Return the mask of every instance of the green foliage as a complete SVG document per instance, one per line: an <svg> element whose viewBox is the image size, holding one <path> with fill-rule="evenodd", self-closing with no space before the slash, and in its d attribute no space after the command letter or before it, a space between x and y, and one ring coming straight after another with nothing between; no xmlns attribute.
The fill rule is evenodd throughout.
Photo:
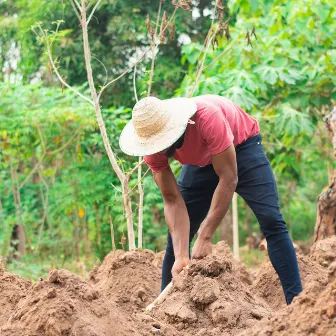
<svg viewBox="0 0 336 336"><path fill-rule="evenodd" d="M82 85L86 80L86 75L82 41L82 34L78 20L68 0L57 1L41 0L11 0L0 4L0 14L4 15L7 20L1 20L4 29L0 29L0 43L3 57L0 57L0 69L3 65L1 59L5 60L11 43L20 44L21 52L21 58L19 64L20 73L23 77L23 81L27 83L39 73L44 81L50 84L53 80L49 68L44 45L30 29L35 23L40 23L44 29L51 31L55 30L55 21L62 20L59 31L62 35L59 42L53 46L53 57L58 60L62 74L71 85ZM97 87L103 85L106 77L105 68L110 80L123 72L149 45L149 39L145 21L148 13L152 24L156 23L159 1L142 0L135 2L130 0L122 1L103 0L90 23L89 33L90 45L93 57L92 66ZM167 98L173 95L184 75L184 69L180 66L181 45L178 40L182 33L196 39L203 39L211 22L209 15L203 15L203 10L211 5L206 2L201 1L196 5L200 12L200 17L193 20L190 12L179 9L174 20L176 24L176 40L170 40L168 30L166 42L162 45L156 58L156 68L152 94ZM110 86L103 95L104 105L123 106L130 106L134 103L133 86L133 73L131 72ZM146 69L150 69L151 59L149 54L137 69L139 92L146 90L142 86L142 78ZM166 1L163 5L162 10L167 12L169 18L172 14L174 7L170 1ZM0 80L3 75L0 71Z"/></svg>
<svg viewBox="0 0 336 336"><path fill-rule="evenodd" d="M94 255L101 258L111 250L110 215L113 221L117 248L123 247L120 243L123 235L127 236L125 216L121 202L120 185L107 157L92 107L69 91L63 90L50 69L43 42L30 28L38 22L55 38L54 30L59 26L58 36L52 46L55 62L68 83L79 86L86 82L81 33L75 16L68 1L24 0L0 2L0 68L7 72L0 72L0 79L14 84L0 84L0 228L0 254L13 262L11 268L21 268L24 275L31 273L34 279L48 271L49 267L68 267L79 273L83 262L92 265L95 261ZM331 102L336 100L335 82L336 44L336 13L332 0L291 2L254 0L230 2L232 40L219 39L218 48L207 53L205 67L195 94L221 94L235 101L260 121L264 146L276 174L282 210L293 238L302 240L310 238L315 220L316 198L327 181L327 166L332 164L329 149L330 145L321 121ZM90 24L89 36L91 44L93 72L97 87L103 85L106 74L101 61L105 65L109 79L116 78L149 43L145 21L147 13L154 22L159 1L106 1L102 2ZM192 18L191 13L179 10L175 21L177 40L185 34L193 41L186 45L176 40L160 45L156 58L152 94L166 99L174 94L183 95L194 85L197 62L201 55L204 37L210 25L209 2L197 1L194 8L200 12L199 18ZM133 104L133 73L132 71L105 91L102 111L111 143L125 171L130 171L137 162L119 151L118 140L120 132L130 118ZM149 172L143 179L145 195L144 212L144 246L156 250L164 249L166 229L161 196ZM19 263L12 260L17 240L12 231L21 222L26 228L28 255ZM146 95L151 59L147 57L137 68L137 85L139 96ZM240 199L239 203L240 243L244 244L247 233L248 212ZM138 177L134 174L131 181L135 228L137 232L138 195L136 185ZM261 255L253 251L242 258L249 264L254 265ZM251 33L254 26L257 36L251 35L252 47L247 45L245 38L247 30ZM20 46L20 59L11 58L11 53ZM164 7L170 16L173 9L170 2L165 2ZM259 231L258 222L252 218L251 226L253 231ZM174 161L172 168L175 174L179 173L180 165ZM77 88L89 97L86 85Z"/></svg>
<svg viewBox="0 0 336 336"><path fill-rule="evenodd" d="M292 226L294 237L307 236L312 233L315 217L316 196L327 182L327 164L331 162L331 157L321 150L320 146L329 146L326 133L322 128L322 109L330 106L335 96L336 75L334 69L336 50L336 12L332 1L319 1L307 0L299 2L267 1L255 1L250 3L243 0L234 2L231 7L232 13L236 13L237 22L231 30L232 40L227 43L220 41L219 48L208 53L204 70L195 94L220 94L236 102L259 120L266 150L270 159L277 177L284 214ZM182 62L189 62L189 73L185 78L178 93L184 95L195 82L195 64L202 50L201 44L193 43L183 47L183 55ZM248 46L244 40L247 31L251 34L252 46ZM304 204L312 210L302 216L300 204ZM254 26L256 30L256 37L251 33ZM317 183L311 184L312 179Z"/></svg>
<svg viewBox="0 0 336 336"><path fill-rule="evenodd" d="M96 122L93 107L68 90L49 88L37 85L18 86L1 84L0 89L2 99L0 103L0 173L0 199L3 213L0 217L6 230L0 230L1 251L2 255L10 255L10 245L13 228L21 211L27 235L29 251L36 254L57 254L59 259L66 261L74 255L78 259L83 253L87 256L91 248L100 257L105 255L111 249L110 214L113 219L117 247L121 248L120 242L122 234L126 234L126 222L121 201L120 184L108 160ZM151 177L146 176L144 186L146 190L144 219L146 232L144 246L153 248L164 247L155 238L162 229L163 223L155 205L161 201L158 191L154 186ZM112 145L116 149L120 131L130 115L130 108L110 108L102 111L110 138ZM126 171L131 170L132 162L124 157L120 151L115 149ZM20 186L21 203L18 209L14 207L14 191ZM48 196L47 219L43 223L44 207ZM133 202L137 202L137 194L133 193ZM29 175L39 162L39 168ZM137 176L134 176L131 185L135 184Z"/></svg>

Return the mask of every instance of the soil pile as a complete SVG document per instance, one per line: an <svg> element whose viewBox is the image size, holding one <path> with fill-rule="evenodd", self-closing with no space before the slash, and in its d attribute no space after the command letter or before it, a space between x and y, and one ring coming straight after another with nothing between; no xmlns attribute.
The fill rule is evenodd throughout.
<svg viewBox="0 0 336 336"><path fill-rule="evenodd" d="M155 254L149 250L136 250L128 252L112 252L106 257L101 265L89 273L89 281L98 289L102 291L107 298L117 303L118 306L129 313L143 309L156 298L160 292L161 270L153 264Z"/></svg>
<svg viewBox="0 0 336 336"><path fill-rule="evenodd" d="M265 319L252 328L248 329L238 336L270 336L305 335L315 335L332 336L336 335L336 280L327 286L321 293L321 286L317 283L312 283L307 286L303 293L293 300L292 304L279 312L269 319Z"/></svg>
<svg viewBox="0 0 336 336"><path fill-rule="evenodd" d="M283 307L286 306L284 294L278 276L270 262L269 261L263 264L262 264L258 271L252 287L254 293L264 299L273 309L278 310ZM328 275L326 270L316 262L309 259L310 258L301 254L297 254L297 256L300 272L302 282L304 289L310 282L317 282L321 286L325 286L328 281Z"/></svg>
<svg viewBox="0 0 336 336"><path fill-rule="evenodd" d="M113 336L140 335L132 325L132 320L124 316L117 309L115 305L102 295L103 294L89 284L80 277L66 270L54 270L50 272L48 280L38 282L33 285L27 293L26 297L21 299L14 311L8 323L3 326L1 332L1 336L37 336L46 335L51 336L66 335L89 336Z"/></svg>
<svg viewBox="0 0 336 336"><path fill-rule="evenodd" d="M253 295L250 290L236 275L233 270L232 262L229 258L222 256L209 256L199 261L192 261L190 267L174 279L171 292L163 303L157 306L150 312L151 316L174 327L177 335L195 335L199 336L236 335L237 332L255 324L259 320L270 315L273 311L263 300Z"/></svg>
<svg viewBox="0 0 336 336"><path fill-rule="evenodd" d="M5 271L0 260L0 327L6 323L10 317L18 303L22 298L24 298L28 290L32 285L32 283L23 279L19 276L10 274Z"/></svg>
<svg viewBox="0 0 336 336"><path fill-rule="evenodd" d="M321 240L317 241L312 247L310 253L310 257L313 261L314 260L324 267L329 267L332 263L332 262L336 260L336 236L331 236L331 237Z"/></svg>
<svg viewBox="0 0 336 336"><path fill-rule="evenodd" d="M234 257L230 248L228 244L224 241L220 241L215 245L213 247L213 255L220 256L224 256L230 260L232 264L232 273L239 277L240 280L244 283L250 285L252 285L254 278L252 274L248 269L247 266Z"/></svg>

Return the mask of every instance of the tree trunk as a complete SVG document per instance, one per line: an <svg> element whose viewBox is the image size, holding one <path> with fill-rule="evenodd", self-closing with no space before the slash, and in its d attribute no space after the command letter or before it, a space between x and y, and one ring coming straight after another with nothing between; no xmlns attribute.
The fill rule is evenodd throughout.
<svg viewBox="0 0 336 336"><path fill-rule="evenodd" d="M226 242L232 249L233 243L233 230L232 211L230 207L229 210L227 212L220 225L220 239L226 241Z"/></svg>
<svg viewBox="0 0 336 336"><path fill-rule="evenodd" d="M247 204L246 202L245 204L246 216L245 221L245 225L248 235L248 237L252 237L252 211Z"/></svg>
<svg viewBox="0 0 336 336"><path fill-rule="evenodd" d="M315 234L314 241L316 241L332 235L336 235L336 176L334 171L332 180L327 190L321 193L318 199L317 212L317 218L315 228ZM328 131L332 133L332 143L334 150L334 154L336 154L336 106L332 111L325 119L325 124Z"/></svg>
<svg viewBox="0 0 336 336"><path fill-rule="evenodd" d="M234 193L232 201L232 209L233 229L233 253L235 257L239 260L239 239L238 220L238 197L237 193Z"/></svg>

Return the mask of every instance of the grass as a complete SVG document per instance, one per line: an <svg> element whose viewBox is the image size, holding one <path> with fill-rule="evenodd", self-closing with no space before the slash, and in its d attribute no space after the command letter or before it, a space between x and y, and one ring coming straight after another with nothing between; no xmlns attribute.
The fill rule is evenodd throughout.
<svg viewBox="0 0 336 336"><path fill-rule="evenodd" d="M256 268L261 264L267 260L268 260L268 256L263 252L262 252L257 249L251 249L247 250L241 247L240 252L240 261L241 261L246 264L248 268Z"/></svg>
<svg viewBox="0 0 336 336"><path fill-rule="evenodd" d="M54 258L50 256L48 259L40 260L37 259L32 256L25 256L21 261L15 260L9 264L5 265L7 271L11 273L19 275L25 279L33 281L37 281L41 278L47 278L50 271L54 269L59 269L61 268L66 269L85 278L87 277L90 270L96 265L100 263L100 261L92 255L91 259L81 257L78 261L74 259L65 261Z"/></svg>

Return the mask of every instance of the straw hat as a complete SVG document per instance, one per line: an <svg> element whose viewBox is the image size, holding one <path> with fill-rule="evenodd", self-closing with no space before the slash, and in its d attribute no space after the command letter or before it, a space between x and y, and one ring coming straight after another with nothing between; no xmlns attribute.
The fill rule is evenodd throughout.
<svg viewBox="0 0 336 336"><path fill-rule="evenodd" d="M132 113L132 119L124 128L121 134L119 142L121 150L128 155L137 156L143 156L157 153L169 147L178 140L185 130L189 120L196 112L197 106L194 100L189 98L175 98L167 100L163 100L153 97L148 97L139 101L134 107Z"/></svg>

